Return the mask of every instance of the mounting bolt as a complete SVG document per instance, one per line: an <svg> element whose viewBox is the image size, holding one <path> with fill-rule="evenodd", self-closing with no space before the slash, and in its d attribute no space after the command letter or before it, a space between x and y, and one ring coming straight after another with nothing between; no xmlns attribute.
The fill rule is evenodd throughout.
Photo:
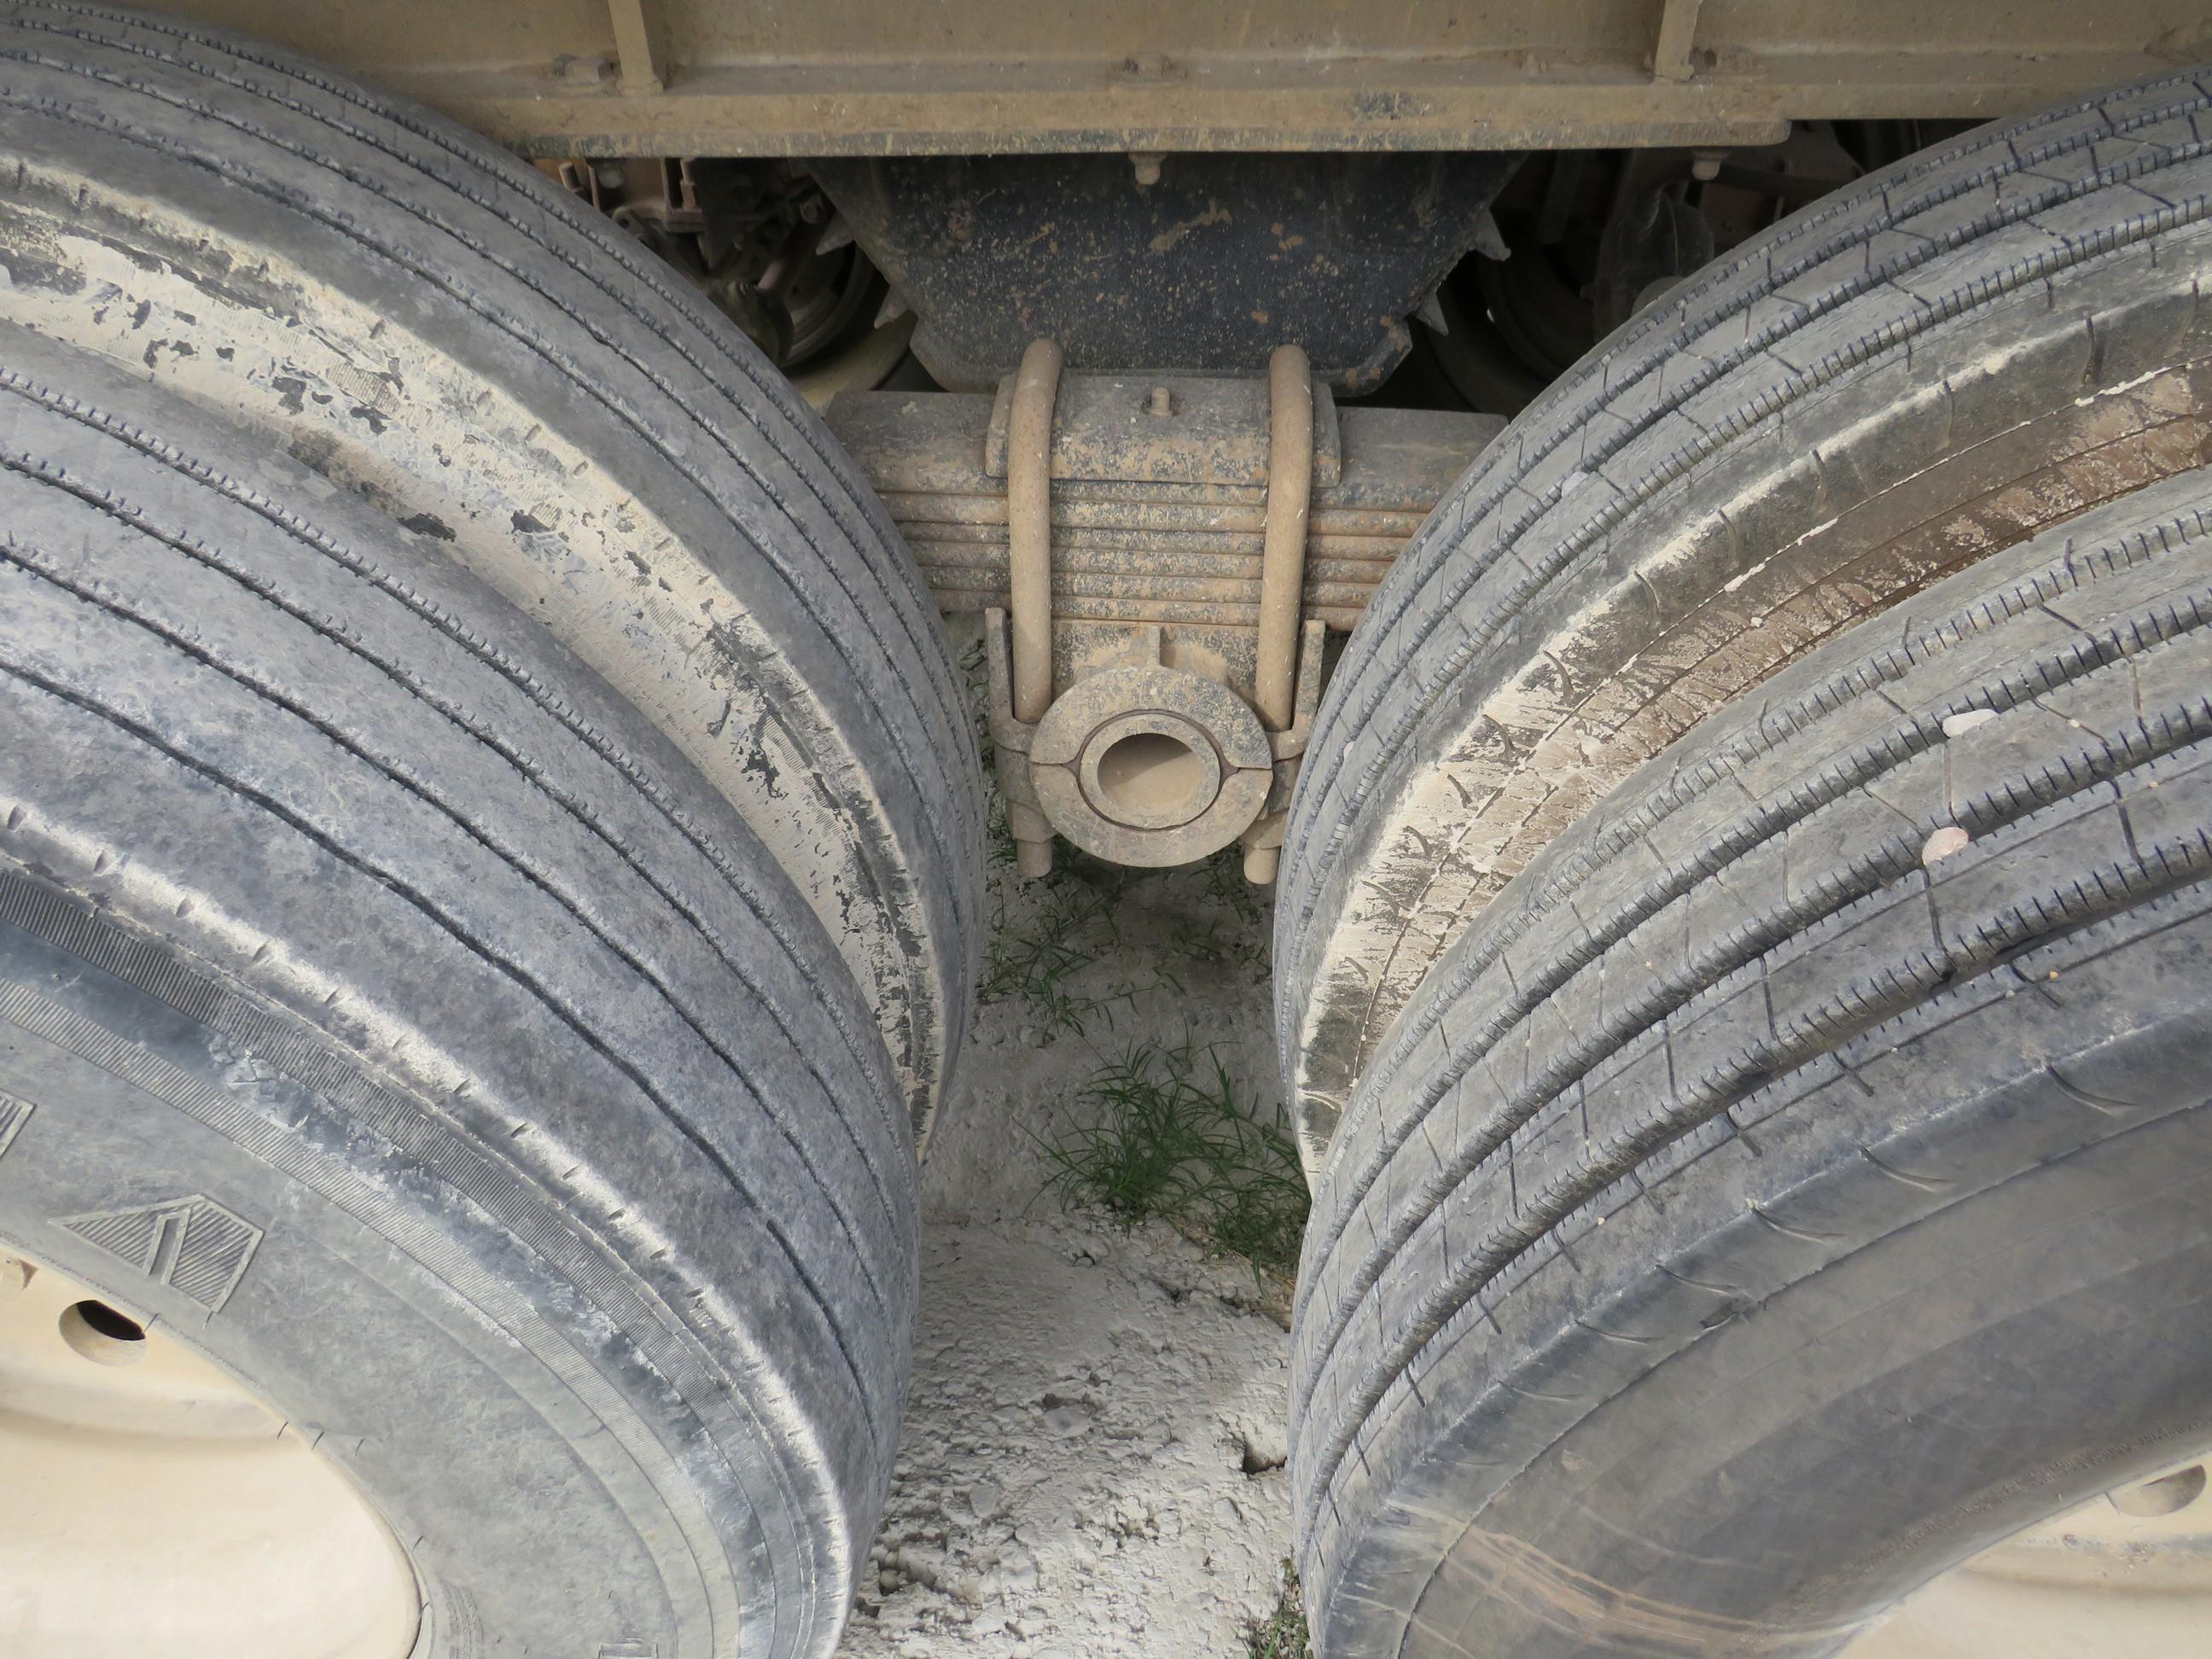
<svg viewBox="0 0 2212 1659"><path fill-rule="evenodd" d="M1698 148L1692 150L1691 176L1698 182L1711 182L1717 177L1722 167L1730 152L1728 149Z"/></svg>
<svg viewBox="0 0 2212 1659"><path fill-rule="evenodd" d="M1133 170L1135 182L1139 188L1149 188L1161 182L1164 155L1152 152L1132 152L1129 156Z"/></svg>
<svg viewBox="0 0 2212 1659"><path fill-rule="evenodd" d="M1151 415L1157 418L1169 418L1174 414L1174 398L1170 388L1163 385L1157 385L1151 389L1148 408Z"/></svg>

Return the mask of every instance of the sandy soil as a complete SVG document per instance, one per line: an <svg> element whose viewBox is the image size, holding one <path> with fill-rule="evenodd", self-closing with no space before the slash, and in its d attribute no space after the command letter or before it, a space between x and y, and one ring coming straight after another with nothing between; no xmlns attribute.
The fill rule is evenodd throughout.
<svg viewBox="0 0 2212 1659"><path fill-rule="evenodd" d="M987 1003L925 1159L922 1297L915 1377L889 1514L841 1654L847 1659L1231 1659L1279 1601L1290 1531L1284 1462L1287 1343L1280 1291L1238 1259L1219 1260L1159 1222L1128 1231L1108 1216L1062 1206L1042 1147L1080 1119L1083 1083L1134 1042L1212 1043L1257 1109L1273 1110L1279 1090L1268 1040L1265 907L1218 870L1108 877L1110 903L1074 873L1024 887L1001 866L994 873L999 994ZM1006 970L1036 939L1066 944L1077 966L1052 977Z"/></svg>
<svg viewBox="0 0 2212 1659"><path fill-rule="evenodd" d="M1289 1528L1284 1469L1285 1334L1253 1305L1250 1272L1211 1261L1164 1226L1129 1233L1087 1216L933 1227L926 1232L917 1370L890 1511L842 1652L854 1659L1127 1659L1242 1655L1251 1628L1277 1604Z"/></svg>

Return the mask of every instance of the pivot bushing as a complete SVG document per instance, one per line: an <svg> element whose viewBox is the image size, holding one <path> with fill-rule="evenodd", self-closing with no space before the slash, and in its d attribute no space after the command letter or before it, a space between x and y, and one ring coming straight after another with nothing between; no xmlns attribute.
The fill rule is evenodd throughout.
<svg viewBox="0 0 2212 1659"><path fill-rule="evenodd" d="M1153 665L1113 669L1084 677L1054 702L1037 726L1030 750L1030 774L1041 808L1057 832L1096 856L1131 866L1157 867L1188 863L1231 843L1257 818L1267 800L1274 763L1267 734L1254 710L1226 686L1184 670Z"/></svg>

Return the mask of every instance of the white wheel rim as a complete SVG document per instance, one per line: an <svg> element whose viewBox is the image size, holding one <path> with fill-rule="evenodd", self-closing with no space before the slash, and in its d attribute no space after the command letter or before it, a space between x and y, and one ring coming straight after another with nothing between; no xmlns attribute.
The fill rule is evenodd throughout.
<svg viewBox="0 0 2212 1659"><path fill-rule="evenodd" d="M404 1659L413 1647L420 1612L414 1577L392 1534L349 1480L240 1383L172 1337L138 1324L132 1310L12 1252L0 1252L0 1659L63 1653L88 1659Z"/></svg>
<svg viewBox="0 0 2212 1659"><path fill-rule="evenodd" d="M2212 1629L2212 1462L2200 1456L2172 1466L2159 1475L2091 1500L1995 1545L1923 1587L1844 1650L1845 1659L2133 1659L2203 1651Z"/></svg>

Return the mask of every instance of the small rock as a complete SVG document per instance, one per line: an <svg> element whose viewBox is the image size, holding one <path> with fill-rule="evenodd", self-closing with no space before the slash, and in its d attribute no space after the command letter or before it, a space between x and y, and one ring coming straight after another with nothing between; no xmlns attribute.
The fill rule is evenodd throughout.
<svg viewBox="0 0 2212 1659"><path fill-rule="evenodd" d="M1940 827L1929 836L1922 849L1921 860L1925 867L1963 850L1972 842L1970 833L1960 826L1952 824Z"/></svg>
<svg viewBox="0 0 2212 1659"><path fill-rule="evenodd" d="M1945 716L1942 723L1942 731L1946 738L1958 737L1996 719L1996 712L1991 709L1976 708Z"/></svg>

